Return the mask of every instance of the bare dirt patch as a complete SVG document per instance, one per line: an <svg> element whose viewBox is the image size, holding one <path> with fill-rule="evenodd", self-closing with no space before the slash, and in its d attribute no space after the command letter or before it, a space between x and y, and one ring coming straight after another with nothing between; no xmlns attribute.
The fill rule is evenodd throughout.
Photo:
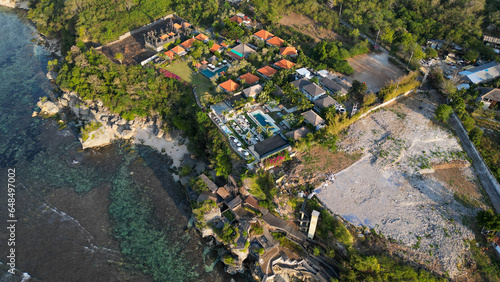
<svg viewBox="0 0 500 282"><path fill-rule="evenodd" d="M474 206L484 206L480 204L485 202L484 196L480 192L477 185L474 182L475 176L470 174L472 171L468 168L470 164L469 162L461 161L456 161L448 163L441 163L432 165L434 172L432 176L442 183L443 183L446 188L456 193L455 197L461 198Z"/></svg>
<svg viewBox="0 0 500 282"><path fill-rule="evenodd" d="M292 27L301 32L310 36L317 42L324 40L332 41L337 40L341 40L341 36L330 30L328 30L322 27L321 24L314 21L307 16L301 15L295 13L291 13L282 17L279 22L282 25L288 26Z"/></svg>
<svg viewBox="0 0 500 282"><path fill-rule="evenodd" d="M354 153L350 154L343 152L337 152L333 153L326 148L319 146L315 146L307 151L298 153L297 157L301 163L295 165L289 174L291 180L295 177L300 180L299 185L304 183L315 184L319 181L323 181L325 174L329 174L336 173L348 167L360 158L360 153Z"/></svg>
<svg viewBox="0 0 500 282"><path fill-rule="evenodd" d="M352 81L356 80L367 83L368 91L377 92L384 86L391 81L395 81L400 77L405 75L404 71L399 67L389 61L389 57L386 53L380 52L375 53L369 53L360 55L347 59L348 63L353 67L354 73L349 76L345 76L346 80L352 83Z"/></svg>
<svg viewBox="0 0 500 282"><path fill-rule="evenodd" d="M463 218L475 215L477 210L456 199L456 191L480 197L481 193L475 182L475 176L457 139L452 132L435 124L432 120L436 105L430 102L424 94L415 94L400 102L378 111L356 122L350 127L346 136L339 146L347 153L363 150L363 157L351 166L335 175L335 180L315 190L319 199L334 212L356 225L372 228L402 246L400 250L395 249L399 256L442 274L446 272L452 277L456 277L464 273L463 260L469 249L463 239L473 239L473 231L463 223ZM452 179L456 182L462 182L457 187L449 186Z"/></svg>

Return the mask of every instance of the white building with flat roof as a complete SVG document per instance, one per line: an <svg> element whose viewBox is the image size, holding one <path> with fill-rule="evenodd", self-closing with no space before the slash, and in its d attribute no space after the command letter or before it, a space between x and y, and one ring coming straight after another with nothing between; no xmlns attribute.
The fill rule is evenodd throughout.
<svg viewBox="0 0 500 282"><path fill-rule="evenodd" d="M320 214L318 211L314 210L313 211L311 217L310 226L309 224L308 238L313 240L316 229L318 220Z"/></svg>

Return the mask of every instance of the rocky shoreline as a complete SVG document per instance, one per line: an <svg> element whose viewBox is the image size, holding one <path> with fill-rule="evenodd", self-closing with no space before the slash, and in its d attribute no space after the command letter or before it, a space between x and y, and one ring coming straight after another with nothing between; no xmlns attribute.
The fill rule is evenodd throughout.
<svg viewBox="0 0 500 282"><path fill-rule="evenodd" d="M29 9L28 4L29 6L29 1L10 0L0 0L0 6L5 6L11 8L18 8L22 9L27 10Z"/></svg>

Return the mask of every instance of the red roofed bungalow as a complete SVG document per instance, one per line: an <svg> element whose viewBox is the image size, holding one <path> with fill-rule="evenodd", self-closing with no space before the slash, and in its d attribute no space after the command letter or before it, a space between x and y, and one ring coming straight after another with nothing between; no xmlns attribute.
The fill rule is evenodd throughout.
<svg viewBox="0 0 500 282"><path fill-rule="evenodd" d="M279 54L283 56L290 56L292 57L297 55L297 51L295 47L282 47L284 48L280 48L280 50Z"/></svg>
<svg viewBox="0 0 500 282"><path fill-rule="evenodd" d="M216 44L215 43L212 47L211 49L210 47L210 51L215 53L216 52L220 52L222 48L221 47L220 45Z"/></svg>
<svg viewBox="0 0 500 282"><path fill-rule="evenodd" d="M199 34L195 37L196 39L201 41L205 43L207 42L209 38L205 34L201 33Z"/></svg>
<svg viewBox="0 0 500 282"><path fill-rule="evenodd" d="M261 68L256 71L261 74L263 76L267 78L269 78L273 76L273 75L277 73L277 70L269 66L265 66Z"/></svg>
<svg viewBox="0 0 500 282"><path fill-rule="evenodd" d="M187 53L185 49L182 47L178 45L171 49L172 52L180 56L182 56L186 54Z"/></svg>
<svg viewBox="0 0 500 282"><path fill-rule="evenodd" d="M269 39L265 42L269 45L275 46L277 47L281 47L283 45L284 41L284 40L278 37L273 37Z"/></svg>
<svg viewBox="0 0 500 282"><path fill-rule="evenodd" d="M239 77L238 78L239 81L245 81L245 83L250 84L250 85L255 83L259 81L259 77L258 77L254 75L249 72Z"/></svg>
<svg viewBox="0 0 500 282"><path fill-rule="evenodd" d="M204 60L200 63L205 64L209 63L205 60Z"/></svg>
<svg viewBox="0 0 500 282"><path fill-rule="evenodd" d="M218 87L221 87L225 92L230 93L228 92L233 92L241 86L232 80L230 79L218 85Z"/></svg>
<svg viewBox="0 0 500 282"><path fill-rule="evenodd" d="M255 33L254 34L255 37L261 40L263 40L265 41L273 37L274 35L271 33L265 30L261 30Z"/></svg>
<svg viewBox="0 0 500 282"><path fill-rule="evenodd" d="M289 69L295 66L295 63L292 62L285 59L283 59L273 64L277 67L284 69Z"/></svg>
<svg viewBox="0 0 500 282"><path fill-rule="evenodd" d="M249 205L257 210L259 210L258 200L252 196L248 196L245 200L245 204L248 204Z"/></svg>
<svg viewBox="0 0 500 282"><path fill-rule="evenodd" d="M243 21L244 20L240 17L236 15L232 17L229 19L229 20L234 22L238 24L241 24Z"/></svg>
<svg viewBox="0 0 500 282"><path fill-rule="evenodd" d="M182 48L183 46L184 48L189 50L192 46L193 44L196 40L195 38L191 38L187 40L182 43L181 44Z"/></svg>
<svg viewBox="0 0 500 282"><path fill-rule="evenodd" d="M175 52L173 52L169 50L170 51L168 51L164 53L168 58L173 59L175 54L173 53Z"/></svg>

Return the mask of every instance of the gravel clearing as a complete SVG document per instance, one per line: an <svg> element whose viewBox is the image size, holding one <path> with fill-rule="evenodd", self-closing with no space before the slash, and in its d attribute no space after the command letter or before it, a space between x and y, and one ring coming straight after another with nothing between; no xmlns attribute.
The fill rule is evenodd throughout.
<svg viewBox="0 0 500 282"><path fill-rule="evenodd" d="M463 173L465 181L470 181L475 189L480 190L475 184L475 175L458 141L451 131L438 125L431 121L436 106L423 94L414 94L410 97L361 119L350 127L346 136L340 143L340 147L348 153L363 151L363 157L351 166L335 175L333 182L326 183L316 190L318 198L331 210L357 226L365 226L397 241L400 245L408 247L411 253L403 255L440 273L448 273L452 278L461 274L459 267L463 265L466 249L465 239L473 239L473 232L462 223L464 216L474 216L476 209L464 206L455 200L451 182L444 182L434 175L433 164L453 162L463 164L458 171Z"/></svg>

